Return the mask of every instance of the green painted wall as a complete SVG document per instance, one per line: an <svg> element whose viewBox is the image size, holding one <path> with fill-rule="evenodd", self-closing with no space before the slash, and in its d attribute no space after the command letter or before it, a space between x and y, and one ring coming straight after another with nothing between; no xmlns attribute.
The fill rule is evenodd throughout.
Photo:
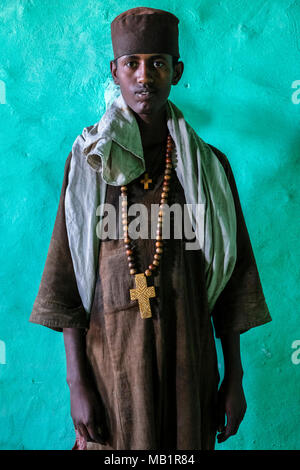
<svg viewBox="0 0 300 470"><path fill-rule="evenodd" d="M299 281L300 276L299 259L299 198L300 145L299 122L300 102L299 35L300 1L284 0L254 0L250 2L235 0L154 0L150 2L143 0L142 5L166 9L180 16L180 42L185 71L181 82L172 92L171 99L185 111L185 116L203 138L226 153L234 171L247 223L273 322L245 333L241 339L248 411L237 435L216 449L299 449L299 378L300 374ZM65 161L74 140L84 127L97 122L104 110L104 94L109 82L109 61L112 56L110 40L110 21L122 11L142 4L129 1L77 0L70 2L55 0L1 0L0 17L0 97L1 201L0 244L1 248L0 395L0 449L70 449L74 436L70 415L62 335L28 321L40 281L55 217Z"/></svg>

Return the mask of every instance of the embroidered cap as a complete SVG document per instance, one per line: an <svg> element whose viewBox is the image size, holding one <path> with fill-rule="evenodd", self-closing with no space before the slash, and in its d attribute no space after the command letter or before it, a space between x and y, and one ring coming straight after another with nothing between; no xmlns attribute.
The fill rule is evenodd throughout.
<svg viewBox="0 0 300 470"><path fill-rule="evenodd" d="M111 23L111 33L114 56L114 60L124 55L155 53L165 53L179 58L178 33L178 26L179 20L176 16L169 12L162 10L144 7L138 7L126 11L117 16Z"/></svg>

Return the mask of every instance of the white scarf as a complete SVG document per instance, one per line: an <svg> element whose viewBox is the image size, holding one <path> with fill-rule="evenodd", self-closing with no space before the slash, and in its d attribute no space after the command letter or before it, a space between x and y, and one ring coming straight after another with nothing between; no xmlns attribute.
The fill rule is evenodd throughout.
<svg viewBox="0 0 300 470"><path fill-rule="evenodd" d="M99 251L101 242L96 233L96 226L99 222L96 212L97 207L105 202L107 184L118 186L127 184L137 178L145 172L145 164L140 133L135 117L120 95L107 110L100 121L90 128L84 128L82 134L77 137L72 148L72 155L65 199L65 210L68 239L79 293L88 316L91 310L95 288ZM207 143L202 140L185 120L180 110L169 99L167 113L167 124L170 134L174 141L176 149L172 156L173 164L179 180L183 188L193 229L205 258L206 285L210 312L223 289L230 278L236 262L236 216L234 202L230 187L222 165ZM199 212L199 207L205 209Z"/></svg>

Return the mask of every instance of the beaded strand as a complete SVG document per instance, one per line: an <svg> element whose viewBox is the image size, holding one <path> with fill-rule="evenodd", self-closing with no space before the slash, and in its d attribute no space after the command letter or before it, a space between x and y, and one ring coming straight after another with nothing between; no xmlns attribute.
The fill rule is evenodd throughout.
<svg viewBox="0 0 300 470"><path fill-rule="evenodd" d="M163 251L163 245L162 230L164 214L164 206L167 202L170 189L170 183L173 164L171 156L173 148L173 141L170 135L168 135L167 141L165 161L165 167L163 185L159 209L156 233L155 252L154 257L152 262L145 271L144 274L148 277L155 273L160 265L160 261ZM122 221L124 241L130 274L133 275L137 274L136 264L130 238L128 233L127 190L127 186L121 186Z"/></svg>

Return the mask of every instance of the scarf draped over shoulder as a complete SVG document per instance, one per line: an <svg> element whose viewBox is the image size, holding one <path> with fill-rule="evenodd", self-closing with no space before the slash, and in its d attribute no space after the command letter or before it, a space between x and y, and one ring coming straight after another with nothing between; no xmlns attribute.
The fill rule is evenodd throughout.
<svg viewBox="0 0 300 470"><path fill-rule="evenodd" d="M133 113L120 95L107 110L99 122L83 131L76 139L72 147L72 156L65 199L65 210L68 239L78 288L84 308L89 316L92 305L95 286L99 251L101 241L97 234L101 228L99 217L99 207L105 203L107 184L118 186L125 185L142 175L145 171L145 163L139 127ZM209 310L211 312L217 299L230 278L236 262L236 216L233 196L223 167L209 145L203 141L186 121L181 111L169 100L167 108L167 126L175 144L172 160L178 178L184 190L188 212L197 241L204 255Z"/></svg>

